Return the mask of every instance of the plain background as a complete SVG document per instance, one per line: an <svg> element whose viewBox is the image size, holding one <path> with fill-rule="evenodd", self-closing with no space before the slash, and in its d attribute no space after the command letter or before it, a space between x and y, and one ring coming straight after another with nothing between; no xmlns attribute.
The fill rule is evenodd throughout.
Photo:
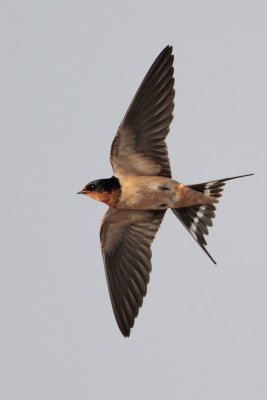
<svg viewBox="0 0 267 400"><path fill-rule="evenodd" d="M0 184L0 245L0 398L4 400L113 399L222 400L267 399L267 290L266 201L267 55L267 6L266 1L126 1L12 1L1 1L0 24L1 111ZM130 338L123 338L116 325L109 300L99 242L99 226L107 206L76 194L89 180L112 176L109 153L113 136L142 78L157 55L169 43L175 47L176 106L168 144L174 178L187 184L252 172L256 176L228 183L208 239L208 249L219 264L215 267L172 213L168 213L153 246L153 270L147 296Z"/></svg>

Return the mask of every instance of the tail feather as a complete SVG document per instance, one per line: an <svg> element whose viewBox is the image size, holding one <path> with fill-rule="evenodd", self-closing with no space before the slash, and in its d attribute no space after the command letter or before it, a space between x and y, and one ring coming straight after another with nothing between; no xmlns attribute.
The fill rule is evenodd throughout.
<svg viewBox="0 0 267 400"><path fill-rule="evenodd" d="M178 208L172 209L174 213L183 224L188 231L197 242L200 246L213 262L215 264L217 263L212 257L205 247L207 243L204 235L208 235L208 227L211 227L213 224L212 220L215 216L216 207L212 204L203 204L201 205L195 205L187 207ZM217 198L221 197L223 192L225 183L230 180L253 175L254 174L249 174L245 175L237 176L234 177L211 181L199 184L189 185L187 186L195 190Z"/></svg>

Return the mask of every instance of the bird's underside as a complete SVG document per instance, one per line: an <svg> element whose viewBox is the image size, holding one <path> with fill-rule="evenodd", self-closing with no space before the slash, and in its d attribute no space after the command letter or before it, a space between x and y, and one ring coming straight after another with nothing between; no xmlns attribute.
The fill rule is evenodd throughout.
<svg viewBox="0 0 267 400"><path fill-rule="evenodd" d="M169 178L154 176L129 176L123 178L120 192L118 195L116 203L105 202L109 205L119 209L154 210L163 210L169 208L176 208L187 207L192 205L217 203L218 201L215 197L207 195L203 192L197 191L187 186Z"/></svg>
<svg viewBox="0 0 267 400"><path fill-rule="evenodd" d="M213 262L216 263L207 250L205 237L215 215L215 204L222 193L226 181L240 177L227 178L193 185L184 185L172 179L169 159L165 140L173 117L174 101L174 76L172 47L167 46L159 55L150 68L132 101L112 143L110 158L114 174L113 178L92 181L80 192L108 204L109 208L102 221L100 236L108 288L115 317L122 334L128 337L147 291L151 268L151 244L160 226L166 210L170 208Z"/></svg>

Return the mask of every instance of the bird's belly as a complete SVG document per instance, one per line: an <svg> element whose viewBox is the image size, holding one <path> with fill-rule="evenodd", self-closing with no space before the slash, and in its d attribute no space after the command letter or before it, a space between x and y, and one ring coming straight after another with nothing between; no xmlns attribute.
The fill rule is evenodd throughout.
<svg viewBox="0 0 267 400"><path fill-rule="evenodd" d="M165 209L173 206L180 199L176 189L178 183L168 178L158 177L152 177L146 176L144 177L129 177L122 182L121 193L120 199L116 207L124 209L133 209L152 210Z"/></svg>

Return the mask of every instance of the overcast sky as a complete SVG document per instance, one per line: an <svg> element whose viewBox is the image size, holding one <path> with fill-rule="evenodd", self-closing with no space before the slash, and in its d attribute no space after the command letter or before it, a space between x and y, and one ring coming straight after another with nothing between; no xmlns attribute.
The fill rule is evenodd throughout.
<svg viewBox="0 0 267 400"><path fill-rule="evenodd" d="M61 0L33 1L13 0L0 2L0 136L0 200L0 398L4 400L142 399L191 400L265 400L267 396L267 289L266 203L267 55L267 1L197 1L65 1ZM174 46L176 103L168 144L174 178L185 183L196 183L213 179L254 172L256 176L231 182L227 185L208 239L208 249L219 265L215 267L171 212L167 213L153 246L153 268L147 296L130 337L126 340L118 330L110 304L99 242L99 227L107 206L75 193L91 180L113 175L109 160L110 146L117 128L145 73L158 54L168 43Z"/></svg>

